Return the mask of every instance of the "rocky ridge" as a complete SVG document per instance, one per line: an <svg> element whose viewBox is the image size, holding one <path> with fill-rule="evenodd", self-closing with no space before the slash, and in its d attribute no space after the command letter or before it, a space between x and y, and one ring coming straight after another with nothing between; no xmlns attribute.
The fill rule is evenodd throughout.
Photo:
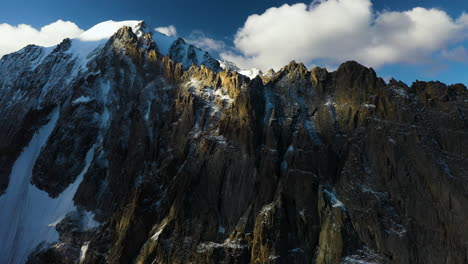
<svg viewBox="0 0 468 264"><path fill-rule="evenodd" d="M168 48L163 46L148 32L125 26L87 55L84 62L72 52L76 40L65 40L53 50L31 46L0 59L0 139L0 211L5 200L11 201L12 176L16 176L15 165L37 131L51 123L51 114L58 110L58 117L26 180L59 201L68 187L77 184L77 189L73 196L74 208L49 229L57 230L58 239L34 246L26 257L11 252L0 262L15 263L21 259L33 263L468 263L468 232L461 228L468 223L468 215L462 206L468 202L468 91L463 85L447 85L437 82L416 82L411 86L392 80L387 85L374 71L355 62L344 63L334 73L318 67L309 71L302 63L292 62L276 73L252 79L230 70L222 71L217 60L178 39Z"/></svg>

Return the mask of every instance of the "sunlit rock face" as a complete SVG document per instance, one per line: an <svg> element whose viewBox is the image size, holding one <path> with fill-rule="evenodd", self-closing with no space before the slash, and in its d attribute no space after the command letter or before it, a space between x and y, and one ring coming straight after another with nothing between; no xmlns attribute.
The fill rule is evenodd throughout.
<svg viewBox="0 0 468 264"><path fill-rule="evenodd" d="M66 40L53 49L31 46L0 59L0 145L0 235L2 239L0 263L390 263L465 263L468 258L468 214L464 207L468 202L468 91L462 84L449 86L436 82L416 82L410 87L393 79L387 84L371 70L353 62L344 63L333 73L319 67L309 70L301 63L292 62L279 71L251 79L230 69L221 70L219 62L180 39L153 34L140 22L132 21L114 32L112 23L99 26L112 34L103 39L94 31L79 39Z"/></svg>

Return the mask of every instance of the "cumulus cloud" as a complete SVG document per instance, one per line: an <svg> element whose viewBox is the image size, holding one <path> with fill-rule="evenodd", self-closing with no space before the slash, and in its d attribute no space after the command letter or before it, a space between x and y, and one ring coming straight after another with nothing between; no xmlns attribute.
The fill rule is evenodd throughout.
<svg viewBox="0 0 468 264"><path fill-rule="evenodd" d="M278 69L294 59L309 64L318 60L326 64L334 64L349 60L356 60L368 66L379 67L385 64L398 63L429 63L433 55L447 49L449 45L468 39L468 14L462 14L458 19L454 20L443 11L436 9L416 8L402 12L395 12L389 11L377 12L373 10L371 0L321 0L313 2L309 5L303 4L286 5L276 8L271 8L259 15L251 15L235 36L234 42L237 52L225 52L221 54L223 59L229 60L244 68L257 67L265 70L271 67ZM460 53L464 51L455 50Z"/></svg>
<svg viewBox="0 0 468 264"><path fill-rule="evenodd" d="M447 60L451 61L460 62L468 62L468 53L466 49L462 46L459 46L455 48L450 50L443 50L441 53L442 57Z"/></svg>
<svg viewBox="0 0 468 264"><path fill-rule="evenodd" d="M177 36L177 30L175 26L173 25L169 25L171 26L163 27L158 27L153 30L155 30L168 36Z"/></svg>
<svg viewBox="0 0 468 264"><path fill-rule="evenodd" d="M226 44L222 41L207 37L204 33L204 32L198 30L194 30L187 39L188 42L193 45L203 50L207 51L211 51L220 52L225 50L226 48Z"/></svg>
<svg viewBox="0 0 468 264"><path fill-rule="evenodd" d="M17 51L27 45L32 44L43 46L52 46L59 43L66 38L73 38L85 32L74 23L67 21L60 20L40 28L39 30L29 25L23 24L15 26L6 23L0 24L0 35L2 36L0 39L0 57L6 54Z"/></svg>

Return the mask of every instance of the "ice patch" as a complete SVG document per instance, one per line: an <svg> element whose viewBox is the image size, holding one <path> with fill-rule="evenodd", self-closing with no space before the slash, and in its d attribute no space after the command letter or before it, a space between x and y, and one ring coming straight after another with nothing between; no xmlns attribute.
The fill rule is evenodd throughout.
<svg viewBox="0 0 468 264"><path fill-rule="evenodd" d="M315 129L314 123L308 118L307 113L307 108L303 98L299 96L297 96L292 90L291 93L291 97L296 99L301 109L301 113L302 117L304 124L303 122L304 127L306 130L312 143L318 145L322 144L322 143Z"/></svg>
<svg viewBox="0 0 468 264"><path fill-rule="evenodd" d="M79 97L72 102L72 104L86 103L91 101L94 99L86 96L81 96Z"/></svg>
<svg viewBox="0 0 468 264"><path fill-rule="evenodd" d="M223 145L227 144L227 142L226 138L222 135L219 135L214 137L217 141L219 144L223 144Z"/></svg>
<svg viewBox="0 0 468 264"><path fill-rule="evenodd" d="M151 105L151 101L149 100L148 100L146 113L145 114L145 120L148 121L150 116Z"/></svg>
<svg viewBox="0 0 468 264"><path fill-rule="evenodd" d="M265 86L264 91L265 108L264 111L264 124L268 124L273 110L274 106L272 102L272 96L267 86L266 88Z"/></svg>
<svg viewBox="0 0 468 264"><path fill-rule="evenodd" d="M304 250L300 248L294 248L296 249L289 250L289 252L296 253L304 253Z"/></svg>
<svg viewBox="0 0 468 264"><path fill-rule="evenodd" d="M60 196L54 199L50 197L47 193L30 184L31 178L32 170L41 150L45 145L57 122L59 115L59 109L56 107L50 115L50 119L48 123L39 129L30 142L18 158L13 166L10 178L10 183L4 195L0 197L0 240L3 244L0 248L0 263L25 263L29 254L42 242L50 243L58 240L59 235L54 226L61 221L67 214L75 209L73 198L80 183L90 164L93 159L94 150L94 146L86 153L85 164L83 170L78 176L74 183L70 184Z"/></svg>
<svg viewBox="0 0 468 264"><path fill-rule="evenodd" d="M111 86L110 81L106 82L101 84L101 99L104 108L102 113L101 114L101 128L108 128L110 125L110 113L108 107L108 97Z"/></svg>
<svg viewBox="0 0 468 264"><path fill-rule="evenodd" d="M219 226L218 229L218 233L224 234L225 232L225 228L223 226Z"/></svg>

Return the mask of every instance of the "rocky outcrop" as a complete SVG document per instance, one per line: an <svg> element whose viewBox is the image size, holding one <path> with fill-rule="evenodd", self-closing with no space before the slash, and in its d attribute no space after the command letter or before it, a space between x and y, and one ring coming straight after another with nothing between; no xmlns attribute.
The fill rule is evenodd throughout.
<svg viewBox="0 0 468 264"><path fill-rule="evenodd" d="M204 65L194 47L186 49L181 39L173 43L169 57L161 54L153 40L125 26L86 62L86 67L75 71L78 60L68 54L67 41L49 54L36 69L26 68L24 61L40 53L34 46L0 60L1 77L0 138L9 139L0 143L0 184L7 194L11 167L36 130L46 122L51 109L59 107L61 116L34 166L31 182L52 197L58 197L87 166L86 155L91 148L94 154L74 198L77 209L68 214L55 228L60 235L56 243L39 246L29 257L29 263L404 263L464 263L468 261L468 233L461 228L468 222L468 215L462 206L468 202L467 162L468 122L468 91L462 84L449 86L434 82L416 82L410 87L394 80L386 84L373 70L353 62L344 63L334 73L318 67L309 71L302 63L292 62L279 71L251 79L230 70L221 71ZM25 80L7 80L5 72L13 64L24 72ZM99 224L90 229L81 223L89 217L84 212L91 212ZM60 71L70 79L54 79Z"/></svg>
<svg viewBox="0 0 468 264"><path fill-rule="evenodd" d="M196 47L190 44L187 44L184 39L180 38L174 41L171 45L169 49L169 53L168 55L173 61L181 63L185 69L189 68L193 65L204 65L210 68L215 71L221 71L220 63L217 60L210 56L208 52L203 51Z"/></svg>

